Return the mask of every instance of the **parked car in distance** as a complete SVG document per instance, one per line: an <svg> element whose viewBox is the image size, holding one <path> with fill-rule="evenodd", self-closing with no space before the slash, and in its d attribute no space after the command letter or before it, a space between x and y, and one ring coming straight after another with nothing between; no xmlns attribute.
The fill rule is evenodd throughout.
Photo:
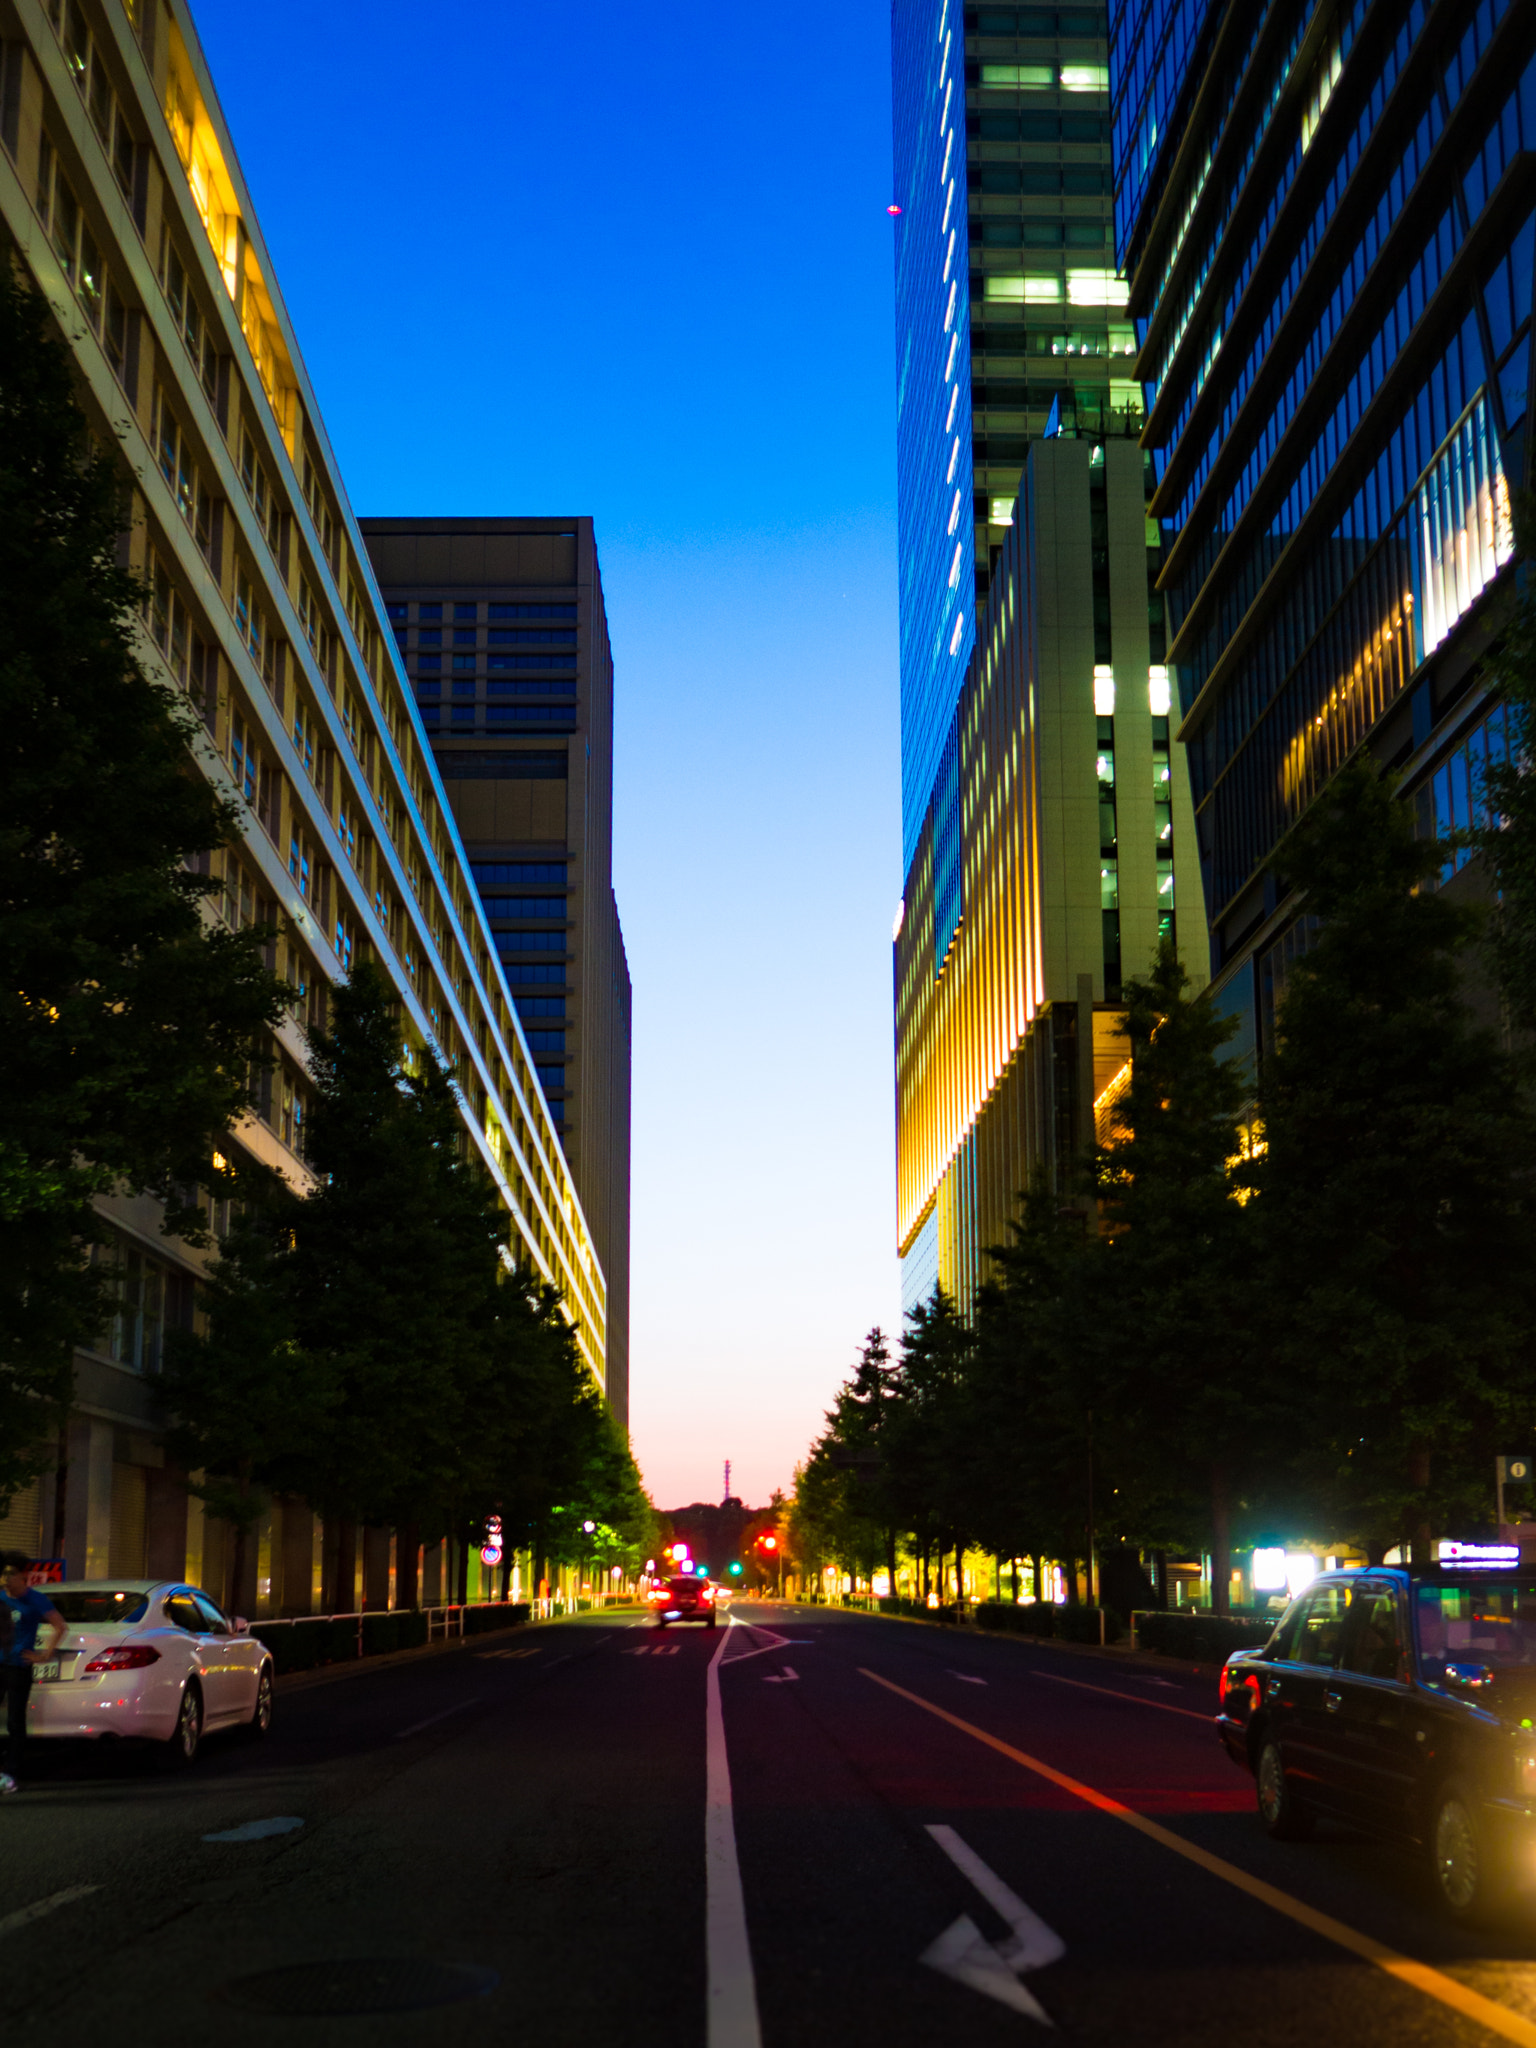
<svg viewBox="0 0 1536 2048"><path fill-rule="evenodd" d="M1468 1921L1498 1910L1536 1882L1536 1571L1522 1570L1514 1548L1463 1545L1464 1555L1433 1567L1332 1572L1319 1577L1288 1607L1267 1644L1234 1652L1222 1671L1218 1732L1231 1757L1255 1776L1259 1816L1272 1836L1302 1838L1324 1814L1426 1853L1438 1897L1451 1916Z"/></svg>
<svg viewBox="0 0 1536 2048"><path fill-rule="evenodd" d="M270 1727L273 1701L272 1655L241 1619L228 1617L206 1592L180 1582L115 1579L66 1581L46 1589L67 1627L55 1658L36 1667L28 1714L28 1735L41 1738L133 1737L163 1744L170 1760L190 1764L206 1731L239 1726L258 1736Z"/></svg>
<svg viewBox="0 0 1536 2048"><path fill-rule="evenodd" d="M650 1599L658 1626L664 1627L674 1621L697 1620L710 1629L717 1625L715 1602L716 1588L708 1579L695 1575L680 1575L662 1582L653 1589Z"/></svg>

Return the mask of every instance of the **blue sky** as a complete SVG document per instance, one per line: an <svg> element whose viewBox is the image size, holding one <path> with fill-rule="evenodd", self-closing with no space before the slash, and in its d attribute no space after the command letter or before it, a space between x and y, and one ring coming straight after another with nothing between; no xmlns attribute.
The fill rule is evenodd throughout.
<svg viewBox="0 0 1536 2048"><path fill-rule="evenodd" d="M896 1323L889 934L900 887L893 417L888 12L885 0L735 10L696 4L449 4L195 0L195 17L355 511L364 514L593 514L617 668L615 878L635 989L631 1424L637 1457L659 1505L718 1497L723 1459L733 1460L733 1489L756 1503L789 1478L869 1325Z"/></svg>

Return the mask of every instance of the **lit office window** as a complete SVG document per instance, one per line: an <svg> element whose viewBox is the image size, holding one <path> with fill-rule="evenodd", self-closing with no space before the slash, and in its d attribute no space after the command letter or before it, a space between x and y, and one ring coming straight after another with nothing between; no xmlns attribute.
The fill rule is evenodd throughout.
<svg viewBox="0 0 1536 2048"><path fill-rule="evenodd" d="M1071 92L1107 92L1109 87L1108 65L1086 64L1072 64L1061 67L1061 85L1063 90Z"/></svg>
<svg viewBox="0 0 1536 2048"><path fill-rule="evenodd" d="M1128 302L1128 284L1111 270L1098 268L1086 269L1072 268L1067 272L1067 296L1069 303L1076 305L1123 308Z"/></svg>
<svg viewBox="0 0 1536 2048"><path fill-rule="evenodd" d="M1059 276L1047 273L1017 274L996 273L985 276L984 299L995 302L1035 304L1056 303L1062 299L1062 281Z"/></svg>
<svg viewBox="0 0 1536 2048"><path fill-rule="evenodd" d="M981 67L981 86L985 89L1034 90L1049 90L1054 88L1056 81L1053 67L1049 65L1025 65L985 64Z"/></svg>

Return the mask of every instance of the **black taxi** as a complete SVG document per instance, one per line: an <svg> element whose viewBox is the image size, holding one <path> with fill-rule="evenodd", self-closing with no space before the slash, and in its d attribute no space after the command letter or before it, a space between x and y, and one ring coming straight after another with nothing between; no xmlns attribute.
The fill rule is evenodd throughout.
<svg viewBox="0 0 1536 2048"><path fill-rule="evenodd" d="M1302 1838L1322 1814L1425 1850L1439 1898L1456 1919L1478 1919L1536 1883L1536 1561L1523 1567L1515 1549L1467 1545L1433 1568L1340 1570L1316 1578L1282 1615L1268 1643L1233 1653L1222 1671L1218 1732L1231 1757L1255 1776L1259 1816L1272 1836Z"/></svg>

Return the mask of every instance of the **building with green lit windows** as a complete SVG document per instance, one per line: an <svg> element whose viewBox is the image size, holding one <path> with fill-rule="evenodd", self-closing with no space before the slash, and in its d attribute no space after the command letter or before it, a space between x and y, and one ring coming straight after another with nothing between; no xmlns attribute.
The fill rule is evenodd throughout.
<svg viewBox="0 0 1536 2048"><path fill-rule="evenodd" d="M1205 927L1192 875L1186 765L1172 731L1155 528L1148 529L1134 335L1113 265L1107 7L963 6L940 0L898 0L892 16L897 250L897 421L904 886L894 945L898 1246L907 1308L942 1284L966 1306L1034 1173L1061 1184L1112 1105L1121 1066L1119 983L1150 968L1160 936L1174 936L1196 980L1206 976Z"/></svg>

